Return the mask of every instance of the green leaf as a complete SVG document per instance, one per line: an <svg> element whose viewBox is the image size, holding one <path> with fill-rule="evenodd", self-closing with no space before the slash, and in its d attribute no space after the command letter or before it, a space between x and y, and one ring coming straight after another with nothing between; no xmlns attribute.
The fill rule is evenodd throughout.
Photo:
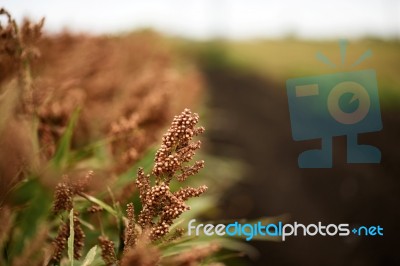
<svg viewBox="0 0 400 266"><path fill-rule="evenodd" d="M76 125L78 118L80 110L76 109L73 113L65 131L60 140L58 144L56 152L52 160L55 165L59 167L60 167L64 166L67 161L68 161L70 153L71 139L72 139L73 131Z"/></svg>
<svg viewBox="0 0 400 266"><path fill-rule="evenodd" d="M92 142L77 150L70 151L69 158L69 163L76 164L80 166L78 167L85 168L102 168L106 167L111 164L112 159L109 154L108 149L110 141L110 138L105 138L100 140Z"/></svg>
<svg viewBox="0 0 400 266"><path fill-rule="evenodd" d="M87 254L81 266L88 266L93 262L97 252L97 246L95 246L91 248Z"/></svg>
<svg viewBox="0 0 400 266"><path fill-rule="evenodd" d="M90 223L85 221L86 220L79 219L80 223L87 228L92 231L96 230L95 229L95 227L91 224Z"/></svg>
<svg viewBox="0 0 400 266"><path fill-rule="evenodd" d="M255 260L259 255L259 251L250 244L249 243L245 243L242 241L236 241L230 238L228 240L225 236L225 238L221 238L217 239L216 244L217 242L220 247L233 251L235 251L246 254L250 258Z"/></svg>
<svg viewBox="0 0 400 266"><path fill-rule="evenodd" d="M37 178L32 178L22 182L12 191L12 200L15 204L20 206L20 211L15 212L16 217L15 218L16 227L12 236L12 240L9 244L9 256L11 257L18 256L23 249L25 241L33 237L37 231L38 227L46 218L51 209L52 201L52 196L47 189L42 186Z"/></svg>
<svg viewBox="0 0 400 266"><path fill-rule="evenodd" d="M189 221L190 219L201 216L203 214L205 214L214 208L216 200L214 196L204 195L200 196L202 197L198 197L192 198L187 201L187 205L190 206L190 210L186 212L183 213L181 217Z"/></svg>
<svg viewBox="0 0 400 266"><path fill-rule="evenodd" d="M245 254L251 258L255 259L260 253L253 246L248 243L230 238L218 236L209 237L199 236L196 237L185 237L186 241L179 243L175 243L162 250L162 257L168 257L177 255L182 253L186 251L193 250L193 248L210 245L210 243L214 243L218 244L221 248L236 252L239 252Z"/></svg>
<svg viewBox="0 0 400 266"><path fill-rule="evenodd" d="M74 264L74 215L73 210L72 208L69 215L70 227L70 234L68 238L68 257L70 261L70 265L73 266Z"/></svg>
<svg viewBox="0 0 400 266"><path fill-rule="evenodd" d="M86 194L82 195L87 199L93 203L97 204L98 205L111 214L117 217L118 217L118 215L116 211L109 205L102 201L92 196Z"/></svg>

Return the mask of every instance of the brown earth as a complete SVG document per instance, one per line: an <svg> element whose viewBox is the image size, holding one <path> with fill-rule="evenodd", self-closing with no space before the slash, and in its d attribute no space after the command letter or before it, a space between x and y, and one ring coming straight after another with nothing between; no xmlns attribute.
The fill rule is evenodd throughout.
<svg viewBox="0 0 400 266"><path fill-rule="evenodd" d="M224 218L253 218L289 214L292 222L297 221L305 224L322 222L323 224L336 223L347 223L351 225L381 225L384 229L384 237L293 237L284 242L252 242L260 251L260 258L256 261L248 261L252 265L400 265L400 255L398 251L400 232L398 228L400 221L400 167L398 154L400 129L400 111L382 107L383 131L360 136L360 142L374 145L382 151L382 163L377 165L369 164L346 164L346 144L345 137L334 138L334 167L330 169L300 169L297 165L297 155L306 149L320 145L318 141L294 142L291 136L288 106L284 81L276 83L256 75L224 68L205 69L211 95L209 106L213 115L208 133L212 153L242 159L248 165L243 181L230 190L222 202Z"/></svg>

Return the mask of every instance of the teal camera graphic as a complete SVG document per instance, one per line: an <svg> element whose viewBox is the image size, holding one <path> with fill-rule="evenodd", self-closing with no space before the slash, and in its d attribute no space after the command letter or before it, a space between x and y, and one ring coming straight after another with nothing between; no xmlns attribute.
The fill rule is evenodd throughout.
<svg viewBox="0 0 400 266"><path fill-rule="evenodd" d="M292 133L293 139L297 141L317 139L321 139L321 149L304 151L299 155L298 162L300 168L332 168L332 137L337 136L347 136L347 163L381 163L381 153L379 149L370 145L359 145L357 139L359 133L376 132L382 130L382 124L376 75L375 70L363 70L351 72L337 73L317 76L289 79L286 84L290 115Z"/></svg>

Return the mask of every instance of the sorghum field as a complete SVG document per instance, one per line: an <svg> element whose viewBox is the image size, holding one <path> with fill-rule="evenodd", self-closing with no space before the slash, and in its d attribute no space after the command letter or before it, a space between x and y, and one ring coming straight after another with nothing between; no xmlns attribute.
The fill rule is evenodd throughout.
<svg viewBox="0 0 400 266"><path fill-rule="evenodd" d="M400 42L368 39L350 41L348 48L348 63L352 62L368 48L374 55L354 70L373 68L377 71L383 124L383 131L359 136L361 141L379 147L382 152L382 164L348 165L345 161L346 138L334 138L334 169L298 169L297 155L308 148L318 147L319 141L293 142L284 82L289 78L316 75L333 72L315 59L315 52L322 51L334 61L341 57L336 41L269 40L196 42L169 37L147 30L122 34L97 36L64 32L56 34L46 34L46 21L15 21L10 12L1 8L0 36L0 266L50 265L137 265L141 266L164 265L170 266L221 265L396 265L400 263L398 252L400 191L398 155L400 112L400 75ZM299 237L283 243L272 237L247 243L243 237L188 236L187 226L190 219L212 223L235 221L289 221L364 224L382 224L385 228L385 237L380 239Z"/></svg>
<svg viewBox="0 0 400 266"><path fill-rule="evenodd" d="M44 21L17 23L9 12L1 8L0 14L4 19L0 29L1 42L0 47L1 118L0 127L0 183L0 265L196 265L200 264L217 265L224 258L236 257L247 249L252 253L252 248L220 238L205 239L189 237L185 232L186 221L192 217L211 217L218 194L235 180L212 180L224 176L225 162L218 163L216 159L210 159L210 164L220 164L220 170L203 172L207 155L200 151L204 123L199 115L188 108L199 110L204 88L203 80L196 66L174 52L166 41L155 33L145 31L118 36L93 36L64 33L50 36L43 34Z"/></svg>

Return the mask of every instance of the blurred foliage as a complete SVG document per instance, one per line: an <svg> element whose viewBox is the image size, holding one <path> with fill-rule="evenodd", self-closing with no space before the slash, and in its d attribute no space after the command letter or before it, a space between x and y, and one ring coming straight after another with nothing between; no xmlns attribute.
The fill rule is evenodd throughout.
<svg viewBox="0 0 400 266"><path fill-rule="evenodd" d="M68 243L68 254L69 260L63 259L60 265L103 265L100 249L96 248L98 235L96 231L100 229L102 234L113 236L111 240L118 244L117 248L121 246L119 235L124 226L122 222L124 215L121 206L121 202L115 201L115 193L121 190L128 184L134 182L138 167L143 166L147 171L151 170L155 149L151 148L136 164L116 178L115 182L105 191L99 191L93 196L87 195L83 198L74 198L74 209L81 211L80 221L86 232L84 258L79 261L71 259L73 255L73 234L71 234ZM63 213L58 217L52 214L53 193L42 179L38 173L28 176L14 187L8 200L14 207L14 224L11 232L11 236L4 247L1 265L8 265L22 254L26 248L33 248L25 246L29 241L35 238L39 228L46 227L51 232L50 237L55 238L55 231L58 227L58 221L68 219L70 220L70 228L73 228L73 212ZM240 164L234 161L224 160L199 153L198 157L204 158L210 164L196 177L187 183L194 186L205 183L211 188L205 197L191 199L188 203L192 210L185 213L173 226L171 230L178 226L184 226L191 219L200 217L211 218L219 211L216 207L217 200L223 190L232 185L240 178ZM206 261L224 260L219 254L231 254L226 258L231 258L233 253L226 253L227 250L243 253L255 257L257 252L248 245L232 239L200 236L192 238L186 235L170 243L159 242L159 247L162 252L162 257L169 257L199 246L205 245L211 241L217 243L224 249ZM77 151L71 148L72 133L79 112L75 112L58 144L56 154L48 164L47 168L59 172L63 168L69 168L74 167L76 160L72 157ZM85 153L86 156L79 155L79 159L83 161L90 161L92 166L99 166L104 159L104 154L94 153ZM97 219L91 214L85 211L90 206L90 202L103 208L104 212L97 214ZM128 202L132 201L139 212L141 206L138 193L134 192L124 201ZM98 149L99 144L83 148L89 151L91 147ZM177 189L180 185L174 182L173 189ZM108 204L101 199L112 200ZM95 172L102 168L94 168Z"/></svg>
<svg viewBox="0 0 400 266"><path fill-rule="evenodd" d="M387 40L371 39L350 40L348 43L345 64L341 66L341 57L338 42L334 40L322 41L302 40L291 38L289 39L267 40L259 39L244 41L217 40L208 42L193 42L186 40L174 40L179 48L183 50L188 57L194 58L206 69L220 69L229 68L244 72L250 72L259 74L273 80L277 84L282 84L280 89L284 87L286 79L305 76L313 76L338 72L344 72L368 69L376 69L382 105L389 108L397 107L400 99L400 77L397 72L400 67L400 42ZM316 52L322 52L338 67L332 68L317 60ZM364 62L354 67L350 66L369 48L372 52L372 57L367 58Z"/></svg>

